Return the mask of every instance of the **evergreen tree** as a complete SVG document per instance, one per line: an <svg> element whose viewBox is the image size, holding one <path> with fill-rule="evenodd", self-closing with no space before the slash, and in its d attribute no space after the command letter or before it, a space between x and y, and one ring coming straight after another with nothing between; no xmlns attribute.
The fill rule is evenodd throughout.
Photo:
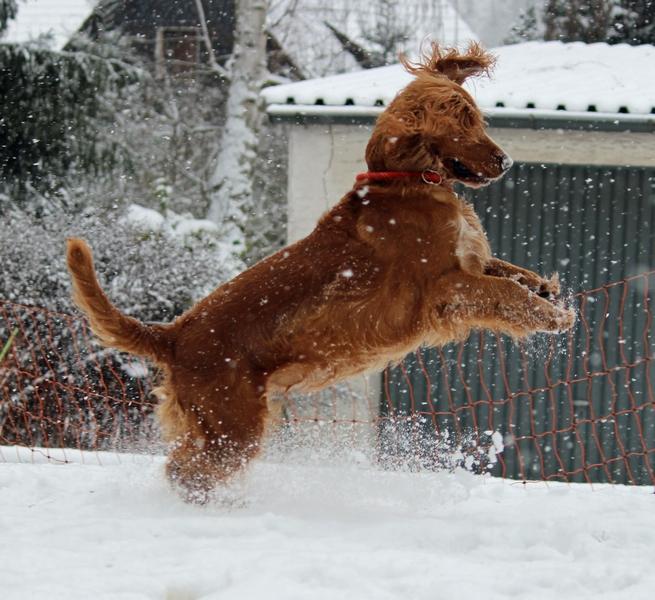
<svg viewBox="0 0 655 600"><path fill-rule="evenodd" d="M580 41L589 43L598 42L638 44L655 44L655 0L549 0L546 4L543 18L545 27L544 40L559 40L567 42Z"/></svg>
<svg viewBox="0 0 655 600"><path fill-rule="evenodd" d="M610 43L627 43L635 45L642 44L655 44L655 0L622 0L617 7L615 16L609 38Z"/></svg>
<svg viewBox="0 0 655 600"><path fill-rule="evenodd" d="M52 194L63 187L68 176L77 170L95 173L111 170L121 159L120 146L110 143L98 144L98 122L111 119L111 112L106 110L107 97L138 78L140 72L122 60L95 53L90 46L80 45L76 50L57 52L32 44L0 43L0 192L16 201L24 202L33 191L39 194ZM0 17L8 17L16 15L16 3L11 0L0 0Z"/></svg>
<svg viewBox="0 0 655 600"><path fill-rule="evenodd" d="M546 5L544 19L546 40L579 41L589 43L607 41L610 28L615 0L548 0Z"/></svg>

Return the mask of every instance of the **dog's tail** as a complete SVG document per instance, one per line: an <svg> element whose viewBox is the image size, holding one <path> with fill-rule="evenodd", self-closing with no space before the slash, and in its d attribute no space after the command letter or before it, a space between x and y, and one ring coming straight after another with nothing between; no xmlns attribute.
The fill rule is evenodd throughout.
<svg viewBox="0 0 655 600"><path fill-rule="evenodd" d="M147 357L164 363L172 352L168 326L147 325L120 312L109 300L99 285L94 268L91 250L84 240L71 237L67 242L67 263L73 284L73 300L87 316L92 330L103 344L133 354Z"/></svg>

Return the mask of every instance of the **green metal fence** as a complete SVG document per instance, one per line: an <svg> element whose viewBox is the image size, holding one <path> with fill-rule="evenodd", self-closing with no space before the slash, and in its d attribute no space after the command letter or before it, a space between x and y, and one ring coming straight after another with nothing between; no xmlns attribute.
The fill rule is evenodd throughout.
<svg viewBox="0 0 655 600"><path fill-rule="evenodd" d="M538 336L521 346L489 334L475 334L465 345L423 350L385 373L381 411L383 418L420 416L422 435L448 431L451 437L473 439L489 445L488 432L500 432L506 447L491 469L494 473L521 479L545 478L578 481L654 483L655 449L654 348L651 311L655 256L655 170L640 168L518 164L501 182L469 195L487 231L495 255L544 274L558 271L570 294L589 291L574 298L581 314L575 330L568 336Z"/></svg>

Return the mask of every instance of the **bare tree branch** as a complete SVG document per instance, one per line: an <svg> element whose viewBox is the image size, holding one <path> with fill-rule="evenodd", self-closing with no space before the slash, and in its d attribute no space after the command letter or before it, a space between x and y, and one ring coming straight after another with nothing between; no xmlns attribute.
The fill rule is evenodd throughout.
<svg viewBox="0 0 655 600"><path fill-rule="evenodd" d="M195 0L196 7L203 34L203 38L207 49L210 66L224 78L229 80L229 72L217 63L208 28L203 5L202 4L202 0Z"/></svg>
<svg viewBox="0 0 655 600"><path fill-rule="evenodd" d="M361 66L366 69L378 67L384 65L384 61L380 57L364 48L355 42L328 22L324 20L324 23L332 32L345 50L350 53Z"/></svg>

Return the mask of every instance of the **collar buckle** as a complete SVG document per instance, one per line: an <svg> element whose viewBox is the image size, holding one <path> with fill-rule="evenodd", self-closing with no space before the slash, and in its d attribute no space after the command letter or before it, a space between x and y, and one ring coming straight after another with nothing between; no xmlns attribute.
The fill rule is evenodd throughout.
<svg viewBox="0 0 655 600"><path fill-rule="evenodd" d="M421 177L422 181L428 184L433 185L439 185L443 182L443 178L441 174L434 170L430 169L426 169L421 172Z"/></svg>

